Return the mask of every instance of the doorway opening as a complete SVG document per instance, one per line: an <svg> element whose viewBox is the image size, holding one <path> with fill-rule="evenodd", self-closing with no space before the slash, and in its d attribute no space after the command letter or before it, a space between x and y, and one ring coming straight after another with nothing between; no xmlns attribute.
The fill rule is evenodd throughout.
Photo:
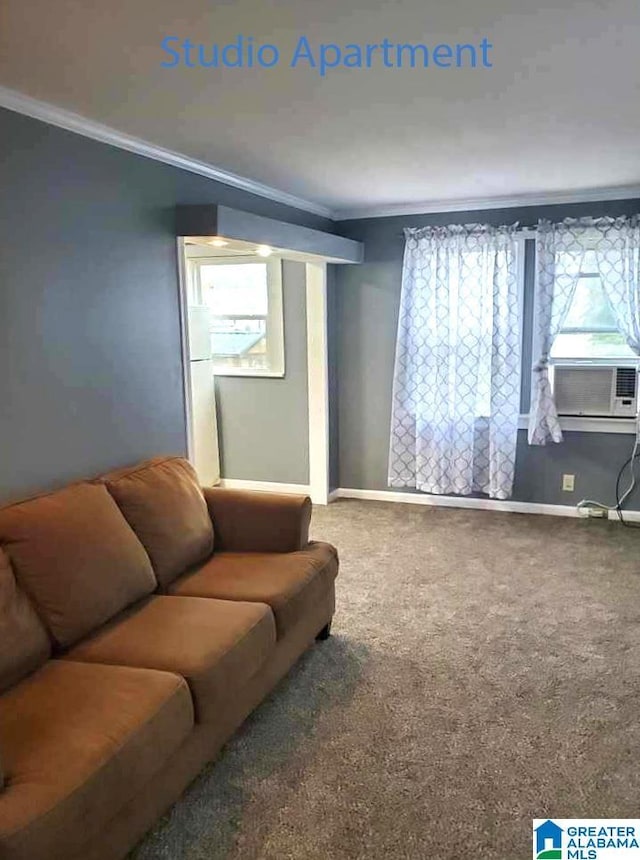
<svg viewBox="0 0 640 860"><path fill-rule="evenodd" d="M233 487L310 493L315 502L327 504L329 492L329 455L326 260L316 256L229 239L202 236L178 239L188 455L203 485L220 484Z"/></svg>

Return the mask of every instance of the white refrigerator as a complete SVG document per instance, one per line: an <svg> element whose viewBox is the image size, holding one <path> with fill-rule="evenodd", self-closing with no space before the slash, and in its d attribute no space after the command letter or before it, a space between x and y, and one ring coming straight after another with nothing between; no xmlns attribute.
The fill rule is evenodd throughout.
<svg viewBox="0 0 640 860"><path fill-rule="evenodd" d="M210 486L220 482L220 468L213 365L211 354L211 342L209 309L204 306L193 305L188 307L188 330L190 378L191 420L190 425L192 461L202 486Z"/></svg>

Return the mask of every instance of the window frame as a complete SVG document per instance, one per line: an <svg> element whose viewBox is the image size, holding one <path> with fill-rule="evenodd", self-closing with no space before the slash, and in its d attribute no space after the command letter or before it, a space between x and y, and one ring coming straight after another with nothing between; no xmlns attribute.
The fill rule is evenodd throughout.
<svg viewBox="0 0 640 860"><path fill-rule="evenodd" d="M634 434L637 426L635 418L582 416L558 416L562 431L597 433ZM534 268L533 285L534 289L530 337L531 351L530 386L530 397L533 398L536 384L536 375L533 369L541 353L541 344L537 319L539 286L538 282L536 230L527 233L526 238L532 242L532 264ZM640 362L638 358L553 358L549 355L549 379L553 390L554 364L561 364L567 366L595 366L599 367L638 366ZM520 416L519 429L528 430L531 405L529 409ZM582 276L588 275L599 277L598 273L581 273Z"/></svg>
<svg viewBox="0 0 640 860"><path fill-rule="evenodd" d="M581 366L587 365L601 367L638 366L638 359L631 356L610 357L602 356L591 357L587 356L555 357L549 353L550 382L553 388L553 366L560 364L564 365ZM621 334L619 327L615 326L583 327L577 327L567 326L560 329L557 336L564 334ZM579 272L579 280L588 279L602 280L598 272L588 270Z"/></svg>
<svg viewBox="0 0 640 860"><path fill-rule="evenodd" d="M212 354L213 375L235 377L284 378L286 374L285 359L284 308L283 292L282 260L279 256L262 259L247 255L227 256L199 254L187 257L187 292L189 303L204 304L201 277L201 267L215 265L265 265L267 279L267 315L233 315L233 319L265 319L265 336L266 340L267 368L248 367L234 367L216 363L216 355Z"/></svg>

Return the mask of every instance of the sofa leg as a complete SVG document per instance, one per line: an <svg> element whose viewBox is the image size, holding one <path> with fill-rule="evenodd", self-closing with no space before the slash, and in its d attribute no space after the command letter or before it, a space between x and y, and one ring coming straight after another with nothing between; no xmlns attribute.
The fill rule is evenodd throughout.
<svg viewBox="0 0 640 860"><path fill-rule="evenodd" d="M316 638L317 641L325 641L330 637L331 631L332 622L330 620L320 631L317 635Z"/></svg>

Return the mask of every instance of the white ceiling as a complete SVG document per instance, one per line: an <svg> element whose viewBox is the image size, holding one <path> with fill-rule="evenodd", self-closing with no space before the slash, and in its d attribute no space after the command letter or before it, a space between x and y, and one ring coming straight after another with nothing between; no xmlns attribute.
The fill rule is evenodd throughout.
<svg viewBox="0 0 640 860"><path fill-rule="evenodd" d="M445 0L428 4L420 0L110 0L2 0L0 7L0 84L158 145L325 206L339 212L451 201L640 186L640 7L637 0ZM493 69L339 69L322 78L313 69L279 66L270 70L162 68L161 40L169 34L203 43L226 43L240 34L278 45L286 59L301 34L313 42L426 42L477 42L485 35L493 45Z"/></svg>

